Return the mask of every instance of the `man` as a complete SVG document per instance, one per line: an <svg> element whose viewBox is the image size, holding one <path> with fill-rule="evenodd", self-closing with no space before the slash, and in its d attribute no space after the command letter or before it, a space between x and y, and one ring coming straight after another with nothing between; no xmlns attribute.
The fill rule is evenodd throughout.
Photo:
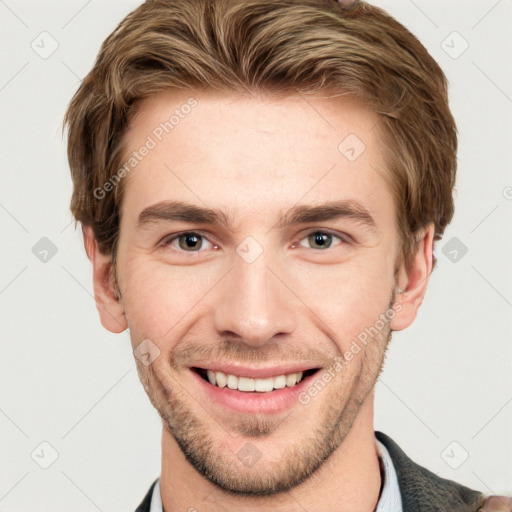
<svg viewBox="0 0 512 512"><path fill-rule="evenodd" d="M424 297L435 261L432 249L452 217L457 143L455 123L448 107L446 76L414 36L382 11L363 2L354 6L327 0L194 0L153 0L130 13L104 43L94 67L75 94L66 115L69 160L74 184L72 212L83 228L86 251L92 262L95 296L102 325L115 334L129 328L139 377L163 424L161 477L153 484L137 511L173 512L178 510L443 511L512 510L510 499L492 498L437 476L411 461L391 438L373 429L374 389L392 333L412 324Z"/></svg>

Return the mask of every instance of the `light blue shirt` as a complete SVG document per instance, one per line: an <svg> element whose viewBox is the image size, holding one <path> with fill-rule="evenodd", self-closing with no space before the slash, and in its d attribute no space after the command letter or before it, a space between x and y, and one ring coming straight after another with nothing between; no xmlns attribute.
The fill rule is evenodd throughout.
<svg viewBox="0 0 512 512"><path fill-rule="evenodd" d="M401 498L397 476L392 460L386 447L377 439L376 440L378 451L382 460L384 469L384 479L382 491L377 507L376 512L403 512ZM163 512L160 490L159 478L154 487L151 501L150 512Z"/></svg>

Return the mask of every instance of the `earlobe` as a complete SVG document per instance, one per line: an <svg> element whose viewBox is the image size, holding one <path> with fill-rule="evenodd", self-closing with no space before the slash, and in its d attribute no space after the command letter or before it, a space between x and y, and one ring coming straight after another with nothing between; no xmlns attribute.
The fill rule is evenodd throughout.
<svg viewBox="0 0 512 512"><path fill-rule="evenodd" d="M93 267L93 282L94 296L101 323L108 330L113 333L121 333L128 327L124 309L120 301L118 300L114 286L113 269L110 256L104 254L100 251L91 226L83 226L84 247Z"/></svg>
<svg viewBox="0 0 512 512"><path fill-rule="evenodd" d="M409 265L406 267L404 263L400 269L397 281L397 286L399 289L395 295L395 309L398 313L390 322L391 329L396 331L402 330L411 325L415 318L426 293L430 275L432 271L433 257L433 248L434 228L434 224L429 224L418 233L415 250Z"/></svg>

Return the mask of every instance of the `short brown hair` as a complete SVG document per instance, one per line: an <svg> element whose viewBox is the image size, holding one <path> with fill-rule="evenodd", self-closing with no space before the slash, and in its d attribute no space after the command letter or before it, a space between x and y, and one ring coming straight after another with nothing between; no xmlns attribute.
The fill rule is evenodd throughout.
<svg viewBox="0 0 512 512"><path fill-rule="evenodd" d="M396 218L402 244L401 256L407 263L414 250L416 232L432 221L435 225L435 240L439 240L453 215L453 191L456 170L457 130L448 105L447 80L442 70L415 36L381 9L361 1L353 11L343 11L334 0L149 0L126 16L102 45L93 68L84 79L69 105L63 122L68 128L68 157L74 186L70 209L75 219L92 228L101 251L115 262L123 182L99 200L94 192L115 176L123 160L123 133L140 100L161 92L179 89L209 89L242 92L263 90L308 93L335 91L358 98L380 119L377 128L384 157L384 165L396 207Z"/></svg>

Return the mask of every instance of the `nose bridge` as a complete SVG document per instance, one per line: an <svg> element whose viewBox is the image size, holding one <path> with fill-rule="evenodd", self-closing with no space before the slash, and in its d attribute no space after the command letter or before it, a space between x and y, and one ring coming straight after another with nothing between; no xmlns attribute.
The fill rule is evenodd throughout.
<svg viewBox="0 0 512 512"><path fill-rule="evenodd" d="M224 281L215 312L215 325L220 335L227 335L239 338L242 342L255 346L263 346L279 333L291 333L295 328L295 321L290 305L290 293L268 266L280 265L270 255L267 251L263 251L253 261L242 251L247 248L242 243L237 250L238 254L234 255L233 268Z"/></svg>

